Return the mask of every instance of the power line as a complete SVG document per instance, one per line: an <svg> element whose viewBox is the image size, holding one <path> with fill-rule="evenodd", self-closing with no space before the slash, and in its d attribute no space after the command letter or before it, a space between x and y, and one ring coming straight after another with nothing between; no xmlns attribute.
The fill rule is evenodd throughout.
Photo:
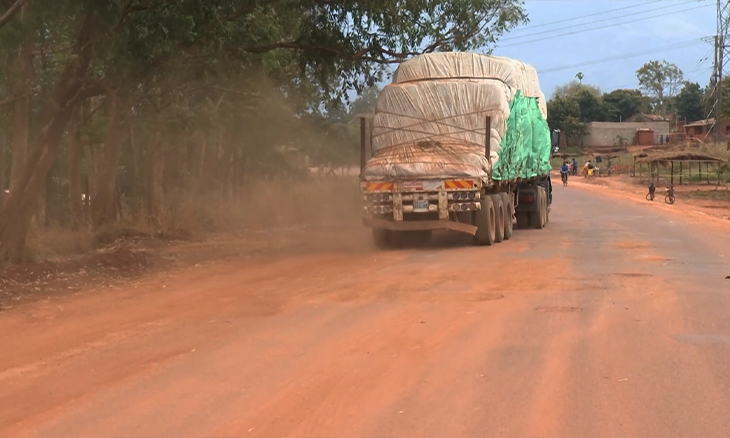
<svg viewBox="0 0 730 438"><path fill-rule="evenodd" d="M689 78L702 67L702 63L708 60L709 60L709 56L713 53L711 49L706 55L701 58L698 62L690 71L685 74L686 78Z"/></svg>
<svg viewBox="0 0 730 438"><path fill-rule="evenodd" d="M499 41L508 41L546 34L562 30L571 29L577 26L584 26L596 23L604 23L608 20L614 20L629 17L634 17L638 14L642 14L662 10L666 10L668 6L661 6L661 7L635 12L631 14L619 15L619 16L604 18L575 25L566 26L548 30L505 38L504 38ZM670 6L668 7L673 7L685 5L691 3L696 3L698 0L690 0ZM620 23L614 23L613 25L622 24ZM648 19L653 17L644 17ZM599 14L606 14L604 12ZM699 0L702 1L706 0Z"/></svg>
<svg viewBox="0 0 730 438"><path fill-rule="evenodd" d="M538 70L538 74L543 74L578 68L586 66L604 63L623 59L666 51L689 47L703 43L702 39L695 39L669 45L663 46L648 50L637 52L621 54L609 57L602 58L570 65L566 65L542 70Z"/></svg>
<svg viewBox="0 0 730 438"><path fill-rule="evenodd" d="M592 28L550 36L547 36L537 39L513 43L500 46L501 48L514 46L543 41L547 39L552 39L560 37L567 36L590 31L631 23L648 19L671 15L708 6L712 4L707 4L702 6L689 8L681 10L641 18L607 25L594 27Z"/></svg>
<svg viewBox="0 0 730 438"><path fill-rule="evenodd" d="M555 21L550 22L542 24L534 25L530 25L520 28L514 29L510 31L511 33L543 27L555 24L561 24L567 22L595 16L634 8L648 4L656 3L662 0L654 0L646 3L627 6L623 7L589 14Z"/></svg>

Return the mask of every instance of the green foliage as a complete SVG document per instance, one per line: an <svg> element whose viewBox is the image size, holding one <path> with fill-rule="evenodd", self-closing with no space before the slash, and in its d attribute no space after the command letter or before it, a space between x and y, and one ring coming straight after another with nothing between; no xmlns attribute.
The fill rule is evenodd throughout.
<svg viewBox="0 0 730 438"><path fill-rule="evenodd" d="M608 121L616 122L623 121L633 116L642 112L642 96L641 92L637 90L621 89L617 89L603 95L603 100L608 116Z"/></svg>
<svg viewBox="0 0 730 438"><path fill-rule="evenodd" d="M573 98L578 105L580 110L580 121L584 123L595 121L607 121L607 110L601 97L594 94L587 89L583 89Z"/></svg>
<svg viewBox="0 0 730 438"><path fill-rule="evenodd" d="M587 126L581 119L581 109L576 99L556 97L547 102L548 117L547 120L548 124L551 129L559 129L565 136L568 141L581 141L583 137L587 134Z"/></svg>
<svg viewBox="0 0 730 438"><path fill-rule="evenodd" d="M704 119L706 115L703 105L703 101L704 95L702 90L698 83L694 83L687 81L684 83L683 87L677 95L674 103L678 119L682 119L691 122Z"/></svg>
<svg viewBox="0 0 730 438"><path fill-rule="evenodd" d="M587 92L597 97L601 96L601 92L599 88L592 85L579 83L578 81L573 80L564 85L558 86L555 89L552 96L554 98L558 97L565 98L576 98L580 93Z"/></svg>

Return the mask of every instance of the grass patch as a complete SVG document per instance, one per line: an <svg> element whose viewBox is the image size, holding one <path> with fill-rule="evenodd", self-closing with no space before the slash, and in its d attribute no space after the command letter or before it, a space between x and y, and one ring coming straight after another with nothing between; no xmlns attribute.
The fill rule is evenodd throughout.
<svg viewBox="0 0 730 438"><path fill-rule="evenodd" d="M693 191L687 192L681 194L691 199L708 200L717 201L730 202L730 190L710 190L708 191L697 190Z"/></svg>
<svg viewBox="0 0 730 438"><path fill-rule="evenodd" d="M29 236L26 247L24 261L27 262L39 262L65 256L86 254L94 250L95 246L95 234L86 230L74 231L65 228L55 227L37 229L33 230Z"/></svg>

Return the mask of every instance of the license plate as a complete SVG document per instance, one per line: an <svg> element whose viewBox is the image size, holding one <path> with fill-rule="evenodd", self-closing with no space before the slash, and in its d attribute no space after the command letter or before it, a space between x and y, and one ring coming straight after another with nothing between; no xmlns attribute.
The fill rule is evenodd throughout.
<svg viewBox="0 0 730 438"><path fill-rule="evenodd" d="M414 205L414 210L428 210L429 204L428 200L414 200L413 207Z"/></svg>

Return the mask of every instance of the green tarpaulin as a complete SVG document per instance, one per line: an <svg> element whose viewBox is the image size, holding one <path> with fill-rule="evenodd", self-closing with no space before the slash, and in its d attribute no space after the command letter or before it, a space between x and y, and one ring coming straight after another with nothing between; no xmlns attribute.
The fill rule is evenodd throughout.
<svg viewBox="0 0 730 438"><path fill-rule="evenodd" d="M551 171L550 158L551 141L549 128L539 109L537 99L525 97L518 90L510 105L510 115L506 122L506 131L501 140L498 162L493 165L492 180L502 180L527 179L546 174Z"/></svg>

